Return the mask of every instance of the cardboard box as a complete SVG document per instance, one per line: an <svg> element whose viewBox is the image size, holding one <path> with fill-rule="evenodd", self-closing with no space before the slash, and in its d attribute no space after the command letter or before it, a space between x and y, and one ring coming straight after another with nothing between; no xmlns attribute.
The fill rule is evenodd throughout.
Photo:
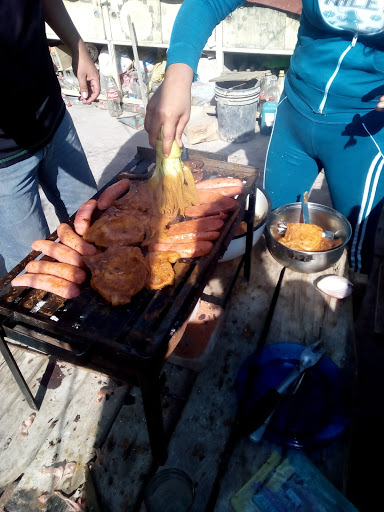
<svg viewBox="0 0 384 512"><path fill-rule="evenodd" d="M64 45L59 45L61 46L50 47L50 54L53 62L58 72L59 71L64 71L72 66L72 58L68 48Z"/></svg>

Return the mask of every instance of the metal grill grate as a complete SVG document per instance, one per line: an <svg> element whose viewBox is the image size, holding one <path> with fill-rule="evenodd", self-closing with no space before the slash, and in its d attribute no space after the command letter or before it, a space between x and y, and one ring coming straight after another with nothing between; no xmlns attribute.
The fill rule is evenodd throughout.
<svg viewBox="0 0 384 512"><path fill-rule="evenodd" d="M130 354L136 357L144 348L147 356L149 348L155 350L160 341L157 331L161 325L163 331L175 330L184 320L198 299L219 258L225 251L239 223L243 217L246 196L251 192L254 185L256 169L207 159L204 168L204 179L215 175L239 177L243 179L244 192L238 199L239 209L229 215L211 254L204 257L187 260L180 260L174 265L175 275L175 284L158 291L143 290L134 296L130 304L114 307L106 303L100 295L90 287L89 281L82 285L81 294L77 299L66 300L53 294L27 288L10 288L0 299L0 314L6 317L11 317L13 324L17 322L37 328L59 338L82 342L93 344L117 344L126 355ZM153 166L154 153L150 150L138 147L139 153L123 170L140 175L150 172ZM40 253L33 251L0 282L0 286L6 287L14 277L22 271L28 262L38 257ZM49 237L52 241L57 239L56 231ZM163 320L169 316L169 325L164 325ZM102 189L95 197L101 195ZM69 222L73 222L74 214Z"/></svg>

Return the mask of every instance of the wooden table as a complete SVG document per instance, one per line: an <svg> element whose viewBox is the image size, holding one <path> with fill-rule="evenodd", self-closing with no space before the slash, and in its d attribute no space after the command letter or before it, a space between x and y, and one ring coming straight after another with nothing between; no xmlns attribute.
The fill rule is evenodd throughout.
<svg viewBox="0 0 384 512"><path fill-rule="evenodd" d="M234 388L234 382L240 365L257 347L282 269L268 253L262 241L254 249L252 272L249 287L240 279L234 292L221 339L211 359L211 363L199 374L181 419L171 440L166 467L177 467L187 472L197 483L196 496L193 511L214 510L218 512L231 511L230 499L244 485L269 457L275 447L266 441L256 445L247 438L235 439L231 438L237 403ZM326 340L327 354L334 362L353 375L355 367L354 341L351 298L340 301L325 296L314 287L313 282L320 275L333 272L339 275L347 274L346 254L334 267L318 274L300 274L285 269L270 325L266 334L266 344L288 341L309 344L321 337ZM312 454L312 458L327 478L341 490L345 490L348 457L349 437L347 433L327 447Z"/></svg>

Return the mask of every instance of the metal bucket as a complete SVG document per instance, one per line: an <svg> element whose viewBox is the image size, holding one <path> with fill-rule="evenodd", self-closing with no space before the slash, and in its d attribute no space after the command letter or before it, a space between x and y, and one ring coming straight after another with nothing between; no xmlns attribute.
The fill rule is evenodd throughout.
<svg viewBox="0 0 384 512"><path fill-rule="evenodd" d="M247 141L254 137L255 133L257 111L260 89L260 83L255 79L245 82L218 82L215 87L215 98L217 102L217 106L218 130L220 139L230 142L238 143L242 143Z"/></svg>

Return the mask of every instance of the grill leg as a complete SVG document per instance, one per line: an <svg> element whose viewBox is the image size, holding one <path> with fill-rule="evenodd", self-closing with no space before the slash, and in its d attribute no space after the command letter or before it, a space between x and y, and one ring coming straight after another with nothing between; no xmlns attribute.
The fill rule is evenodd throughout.
<svg viewBox="0 0 384 512"><path fill-rule="evenodd" d="M12 374L25 398L28 404L32 409L37 410L39 409L33 396L25 380L22 375L18 366L8 346L0 335L0 350Z"/></svg>
<svg viewBox="0 0 384 512"><path fill-rule="evenodd" d="M249 196L248 210L246 215L247 221L246 246L245 256L244 263L244 276L248 282L250 278L251 264L251 260L253 244L254 219L255 215L256 197L256 180Z"/></svg>
<svg viewBox="0 0 384 512"><path fill-rule="evenodd" d="M167 458L167 445L164 428L161 404L159 378L160 371L152 367L152 371L139 370L138 376L140 384L147 427L153 457L160 465L164 465Z"/></svg>

